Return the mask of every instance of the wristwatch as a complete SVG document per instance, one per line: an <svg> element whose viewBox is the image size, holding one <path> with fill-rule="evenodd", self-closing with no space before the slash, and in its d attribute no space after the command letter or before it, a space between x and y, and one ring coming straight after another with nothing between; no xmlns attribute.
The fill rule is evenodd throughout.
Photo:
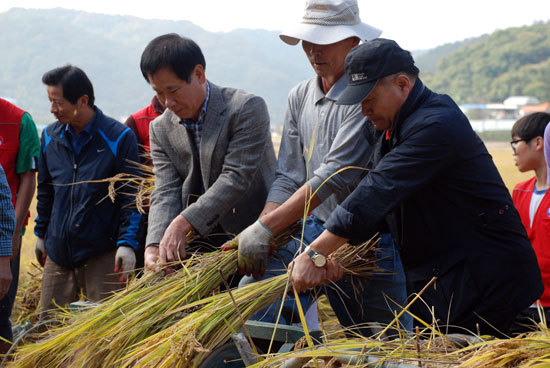
<svg viewBox="0 0 550 368"><path fill-rule="evenodd" d="M319 268L323 268L326 267L327 262L327 258L323 255L315 251L308 246L307 246L304 251L311 259L315 266Z"/></svg>

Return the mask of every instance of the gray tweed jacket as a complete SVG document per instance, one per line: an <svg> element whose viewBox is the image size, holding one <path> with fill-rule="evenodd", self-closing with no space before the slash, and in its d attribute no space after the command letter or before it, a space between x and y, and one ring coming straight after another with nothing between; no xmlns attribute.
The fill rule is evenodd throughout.
<svg viewBox="0 0 550 368"><path fill-rule="evenodd" d="M146 244L159 243L170 222L180 213L184 216L201 236L205 237L218 225L226 232L236 234L257 219L263 207L275 173L276 160L270 133L270 124L267 106L262 98L238 89L219 87L210 82L210 95L201 137L199 160L193 156L192 137L181 123L179 118L168 109L150 124L150 143L155 175L155 187L151 197L148 230Z"/></svg>

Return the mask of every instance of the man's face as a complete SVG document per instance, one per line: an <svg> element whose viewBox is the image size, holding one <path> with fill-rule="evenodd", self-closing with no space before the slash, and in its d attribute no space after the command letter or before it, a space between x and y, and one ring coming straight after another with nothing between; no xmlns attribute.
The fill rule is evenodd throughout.
<svg viewBox="0 0 550 368"><path fill-rule="evenodd" d="M149 81L152 87L155 91L158 99L164 106L172 111L181 119L197 119L206 96L206 79L202 65L197 65L193 72L189 83L181 79L169 68L162 68L152 75L149 75Z"/></svg>
<svg viewBox="0 0 550 368"><path fill-rule="evenodd" d="M401 107L405 101L408 94L408 90L405 91L393 78L391 79L380 79L369 95L361 102L362 114L368 117L377 130L385 130L392 129Z"/></svg>
<svg viewBox="0 0 550 368"><path fill-rule="evenodd" d="M73 105L67 100L63 96L63 91L62 87L58 86L47 86L47 92L48 98L51 104L50 111L61 124L67 124L74 120L78 113L77 105Z"/></svg>
<svg viewBox="0 0 550 368"><path fill-rule="evenodd" d="M345 58L351 49L358 44L359 40L355 36L335 43L326 45L320 45L312 43L306 41L302 41L302 47L306 55L317 75L322 78L338 78L344 74L344 66Z"/></svg>

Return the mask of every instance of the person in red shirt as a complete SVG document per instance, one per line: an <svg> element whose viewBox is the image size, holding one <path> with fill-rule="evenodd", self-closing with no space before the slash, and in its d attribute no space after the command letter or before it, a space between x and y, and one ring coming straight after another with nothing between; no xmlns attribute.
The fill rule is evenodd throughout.
<svg viewBox="0 0 550 368"><path fill-rule="evenodd" d="M125 122L125 123L134 133L137 139L141 161L143 163L152 166L152 162L149 154L150 150L149 139L149 125L153 120L164 112L165 106L154 96L151 102L151 104L136 112L130 115Z"/></svg>
<svg viewBox="0 0 550 368"><path fill-rule="evenodd" d="M0 299L0 336L9 341L13 340L12 328L10 320L11 313L15 302L18 286L20 262L20 249L30 213L29 208L36 189L36 175L40 153L40 142L35 124L30 114L7 100L0 98L0 164L4 169L11 192L11 198L15 211L16 227L12 240L12 256L10 260L10 265L12 276L12 280L9 291L5 296ZM4 341L0 341L0 353L6 353L11 345Z"/></svg>
<svg viewBox="0 0 550 368"><path fill-rule="evenodd" d="M136 112L130 115L125 122L125 125L129 127L134 133L137 139L139 154L141 163L152 167L153 163L150 153L149 128L150 123L164 112L165 106L154 96L151 102L151 104ZM136 255L136 268L142 268L144 265L144 255L146 231L148 219L148 212L149 208L147 205L144 209L147 213L142 216L142 221L140 225L140 229L138 233L139 245Z"/></svg>
<svg viewBox="0 0 550 368"><path fill-rule="evenodd" d="M548 321L550 316L550 201L549 184L547 180L547 166L543 150L544 144L544 131L550 120L550 114L542 112L536 112L524 116L515 123L511 131L512 140L511 144L514 156L515 164L520 172L534 171L535 176L528 180L518 183L515 187L512 194L513 201L518 211L530 241L535 251L545 287L545 291L538 301L543 307ZM524 311L522 316L528 319L539 320L536 304Z"/></svg>

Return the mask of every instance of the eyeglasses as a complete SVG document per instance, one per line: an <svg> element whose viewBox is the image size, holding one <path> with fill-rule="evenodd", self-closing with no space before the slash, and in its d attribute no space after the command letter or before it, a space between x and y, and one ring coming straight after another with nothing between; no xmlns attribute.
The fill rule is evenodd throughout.
<svg viewBox="0 0 550 368"><path fill-rule="evenodd" d="M519 142L524 141L527 143L530 143L528 142L534 138L529 138L527 139L519 139L510 141L510 144L512 148L514 154L517 154L516 149Z"/></svg>

